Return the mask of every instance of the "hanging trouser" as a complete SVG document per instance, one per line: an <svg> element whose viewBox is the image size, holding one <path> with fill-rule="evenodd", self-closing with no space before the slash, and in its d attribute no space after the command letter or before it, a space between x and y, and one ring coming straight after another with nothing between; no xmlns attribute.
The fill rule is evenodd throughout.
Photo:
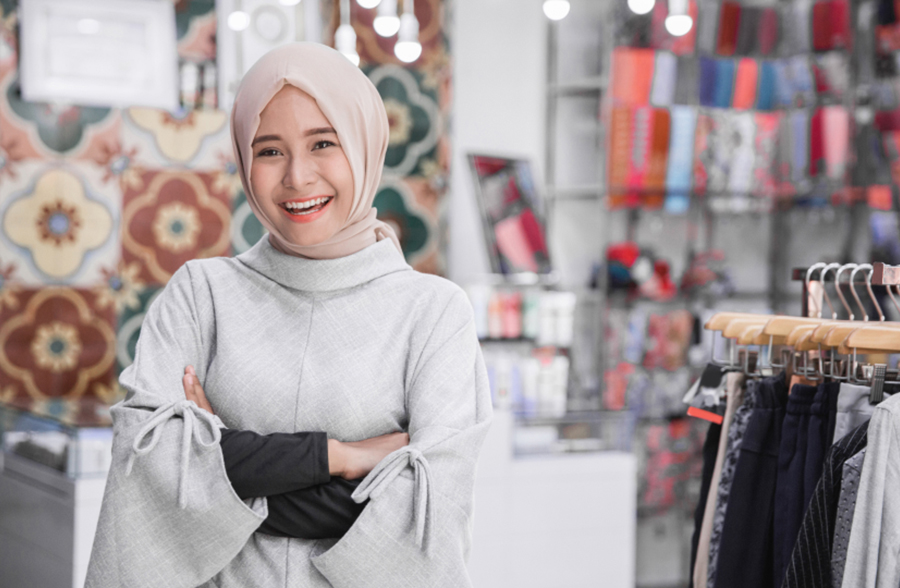
<svg viewBox="0 0 900 588"><path fill-rule="evenodd" d="M774 540L774 568L773 587L779 588L799 530L804 512L806 460L809 438L809 426L813 407L819 387L797 384L792 387L787 403L778 454L778 468L775 499Z"/></svg>
<svg viewBox="0 0 900 588"><path fill-rule="evenodd" d="M764 588L773 586L773 530L774 502L778 468L778 454L788 389L783 375L761 380L758 389L757 402L744 435L730 494L720 541L715 582L716 586L732 588Z"/></svg>
<svg viewBox="0 0 900 588"><path fill-rule="evenodd" d="M703 449L703 466L699 499L694 516L695 526L691 541L690 571L689 578L689 587L693 588L693 577L698 545L709 489L717 455L722 426L720 424L710 423Z"/></svg>

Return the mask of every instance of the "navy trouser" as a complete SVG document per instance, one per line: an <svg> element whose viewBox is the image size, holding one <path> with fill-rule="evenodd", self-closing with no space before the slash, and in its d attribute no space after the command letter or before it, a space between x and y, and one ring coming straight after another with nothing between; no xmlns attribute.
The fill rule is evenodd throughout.
<svg viewBox="0 0 900 588"><path fill-rule="evenodd" d="M759 588L772 587L774 579L773 558L773 526L779 449L787 399L787 386L783 375L761 380L757 390L756 404L744 434L730 493L720 543L715 585L722 588Z"/></svg>

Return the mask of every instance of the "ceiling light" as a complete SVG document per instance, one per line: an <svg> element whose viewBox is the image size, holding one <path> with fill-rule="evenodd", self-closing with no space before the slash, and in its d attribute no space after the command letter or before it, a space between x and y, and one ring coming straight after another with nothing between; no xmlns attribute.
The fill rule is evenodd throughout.
<svg viewBox="0 0 900 588"><path fill-rule="evenodd" d="M360 62L360 58L356 50L357 40L357 36L351 24L343 24L335 31L335 46L337 50L353 63L358 66Z"/></svg>
<svg viewBox="0 0 900 588"><path fill-rule="evenodd" d="M382 0L378 6L377 15L373 23L373 27L378 35L385 37L389 37L395 35L399 31L400 25L400 20L397 14L397 4L396 0Z"/></svg>
<svg viewBox="0 0 900 588"><path fill-rule="evenodd" d="M630 10L634 13L640 15L647 14L652 11L655 5L655 0L628 0L627 4Z"/></svg>
<svg viewBox="0 0 900 588"><path fill-rule="evenodd" d="M411 63L417 60L421 56L422 48L418 38L419 32L419 23L415 16L412 12L405 12L400 18L400 27L398 33L398 40L394 48L394 52L397 58L406 63Z"/></svg>
<svg viewBox="0 0 900 588"><path fill-rule="evenodd" d="M374 7L378 6L381 0L357 0L357 4L361 7L367 9L376 8Z"/></svg>
<svg viewBox="0 0 900 588"><path fill-rule="evenodd" d="M548 18L555 21L561 20L567 16L570 10L570 4L568 0L545 0L543 4L543 11Z"/></svg>
<svg viewBox="0 0 900 588"><path fill-rule="evenodd" d="M688 0L668 0L668 15L665 21L665 29L673 36L682 36L688 33L691 29L693 25L693 19L688 14Z"/></svg>
<svg viewBox="0 0 900 588"><path fill-rule="evenodd" d="M235 31L241 31L247 28L250 24L251 20L249 14L243 11L238 10L231 13L226 20L229 28Z"/></svg>

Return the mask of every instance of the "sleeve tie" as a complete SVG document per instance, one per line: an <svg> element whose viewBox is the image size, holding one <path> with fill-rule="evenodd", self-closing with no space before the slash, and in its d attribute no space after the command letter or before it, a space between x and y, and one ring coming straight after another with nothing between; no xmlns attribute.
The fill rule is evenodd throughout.
<svg viewBox="0 0 900 588"><path fill-rule="evenodd" d="M433 510L434 504L430 467L427 460L419 449L408 446L394 452L381 461L355 490L352 497L359 504L368 499L376 499L404 469L408 465L413 468L414 478L414 519L416 530L416 543L419 548L427 548L432 530L434 518Z"/></svg>
<svg viewBox="0 0 900 588"><path fill-rule="evenodd" d="M180 473L178 492L178 506L184 510L187 503L186 482L192 445L196 429L196 443L206 450L219 444L221 437L221 433L214 416L196 405L193 401L179 400L161 406L154 411L137 434L132 445L132 452L128 459L125 475L130 475L136 458L149 453L155 448L160 438L164 426L170 418L181 417L184 421L182 432ZM200 427L205 427L212 438L208 441L203 440Z"/></svg>

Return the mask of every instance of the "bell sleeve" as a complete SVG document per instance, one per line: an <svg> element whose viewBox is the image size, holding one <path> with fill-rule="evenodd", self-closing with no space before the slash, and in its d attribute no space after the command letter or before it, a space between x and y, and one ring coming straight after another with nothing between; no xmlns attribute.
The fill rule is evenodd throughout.
<svg viewBox="0 0 900 588"><path fill-rule="evenodd" d="M215 344L213 320L201 320L210 313L211 303L207 295L194 296L189 262L177 271L145 317L133 364L124 370L119 381L127 393L126 399L111 408L114 432L111 464L87 576L86 588L191 588L205 583L234 558L268 514L265 498L242 501L229 483L220 446L222 421L186 400L181 382L185 365L194 365L201 382Z"/></svg>
<svg viewBox="0 0 900 588"><path fill-rule="evenodd" d="M417 358L411 364L411 378L406 388L406 405L409 417L410 445L387 456L363 481L353 494L354 501L370 501L352 527L338 543L311 561L334 588L394 588L405 587L458 588L471 585L466 567L470 541L476 461L491 421L492 409L487 375L476 334L471 306L461 290L456 290L446 305Z"/></svg>

